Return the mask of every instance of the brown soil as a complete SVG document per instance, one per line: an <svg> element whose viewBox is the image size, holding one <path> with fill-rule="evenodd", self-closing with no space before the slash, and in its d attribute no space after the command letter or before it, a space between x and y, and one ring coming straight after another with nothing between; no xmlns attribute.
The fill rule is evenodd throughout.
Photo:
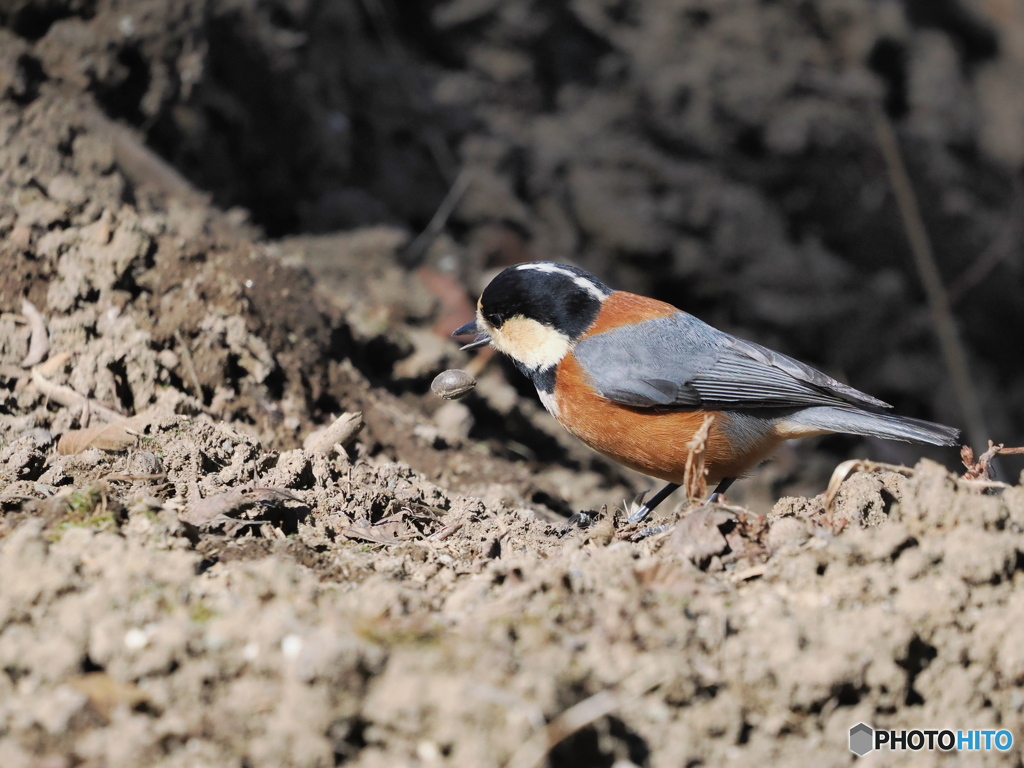
<svg viewBox="0 0 1024 768"><path fill-rule="evenodd" d="M648 482L591 454L560 431L512 368L460 352L445 334L471 316L473 296L496 267L536 255L576 260L614 283L683 304L711 321L817 363L913 414L956 423L958 412L887 187L865 103L882 101L897 125L971 355L992 435L1012 443L1024 433L1023 369L1003 348L1024 329L1019 283L1024 17L1002 2L737 2L448 2L239 4L217 0L7 0L0 16L0 766L529 766L846 765L849 727L1007 729L1024 740L1024 600L1013 596L1024 571L1024 486L958 477L954 456L843 438L790 448L729 495L733 505L658 510L665 530L640 538L622 510ZM447 227L423 252L414 242L461 171L473 180ZM475 368L479 386L466 400L445 403L428 392L432 377L448 367ZM853 455L909 465L855 470L828 505L822 492L836 463ZM342 414L360 412L366 426L342 445L306 440ZM43 313L50 351L34 368L20 365L38 342L23 299ZM1019 747L976 756L981 764L1021 765ZM576 509L597 513L585 530L564 524ZM917 753L919 764L945 764L952 755ZM1003 479L1021 465L1003 456Z"/></svg>

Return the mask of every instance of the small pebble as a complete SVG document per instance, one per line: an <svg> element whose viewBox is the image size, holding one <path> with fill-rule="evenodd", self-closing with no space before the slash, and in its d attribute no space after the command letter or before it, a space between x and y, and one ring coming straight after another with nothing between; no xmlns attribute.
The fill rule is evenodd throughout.
<svg viewBox="0 0 1024 768"><path fill-rule="evenodd" d="M454 400L462 398L474 389L477 383L474 377L465 371L457 369L449 369L439 374L434 379L431 385L431 389L437 396L447 400Z"/></svg>

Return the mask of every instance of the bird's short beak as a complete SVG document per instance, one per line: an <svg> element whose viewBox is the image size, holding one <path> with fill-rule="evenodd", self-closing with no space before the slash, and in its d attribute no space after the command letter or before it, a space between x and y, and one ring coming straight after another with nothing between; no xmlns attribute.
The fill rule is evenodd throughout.
<svg viewBox="0 0 1024 768"><path fill-rule="evenodd" d="M491 340L488 334L479 332L476 321L476 319L462 326L452 333L452 337L464 336L472 334L477 334L477 338L472 342L461 347L460 350L470 350L479 348L488 344Z"/></svg>

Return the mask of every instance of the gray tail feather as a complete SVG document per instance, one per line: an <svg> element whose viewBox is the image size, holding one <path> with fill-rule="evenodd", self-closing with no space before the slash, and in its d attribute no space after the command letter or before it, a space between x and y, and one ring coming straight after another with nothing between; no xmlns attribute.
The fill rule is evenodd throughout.
<svg viewBox="0 0 1024 768"><path fill-rule="evenodd" d="M789 419L806 426L830 431L944 446L953 446L959 443L960 430L928 421L881 412L835 406L817 406L802 410Z"/></svg>

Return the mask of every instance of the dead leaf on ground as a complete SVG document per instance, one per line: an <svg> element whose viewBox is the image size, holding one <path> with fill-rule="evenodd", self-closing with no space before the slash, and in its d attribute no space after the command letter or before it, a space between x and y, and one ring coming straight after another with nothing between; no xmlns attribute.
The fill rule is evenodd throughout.
<svg viewBox="0 0 1024 768"><path fill-rule="evenodd" d="M91 448L114 452L124 450L136 444L139 434L152 425L159 415L157 411L148 411L132 417L90 428L66 431L61 437L57 447L58 453L65 455L77 454Z"/></svg>
<svg viewBox="0 0 1024 768"><path fill-rule="evenodd" d="M340 532L349 539L361 540L389 546L397 544L416 537L402 532L405 528L401 523L390 522L383 525L367 526L362 524L343 527Z"/></svg>
<svg viewBox="0 0 1024 768"><path fill-rule="evenodd" d="M233 514L253 505L275 506L288 501L306 503L301 497L285 489L266 487L252 487L240 486L229 491L209 497L192 501L183 512L179 514L179 519L201 529L208 529L225 524L242 525L247 523L237 519Z"/></svg>

